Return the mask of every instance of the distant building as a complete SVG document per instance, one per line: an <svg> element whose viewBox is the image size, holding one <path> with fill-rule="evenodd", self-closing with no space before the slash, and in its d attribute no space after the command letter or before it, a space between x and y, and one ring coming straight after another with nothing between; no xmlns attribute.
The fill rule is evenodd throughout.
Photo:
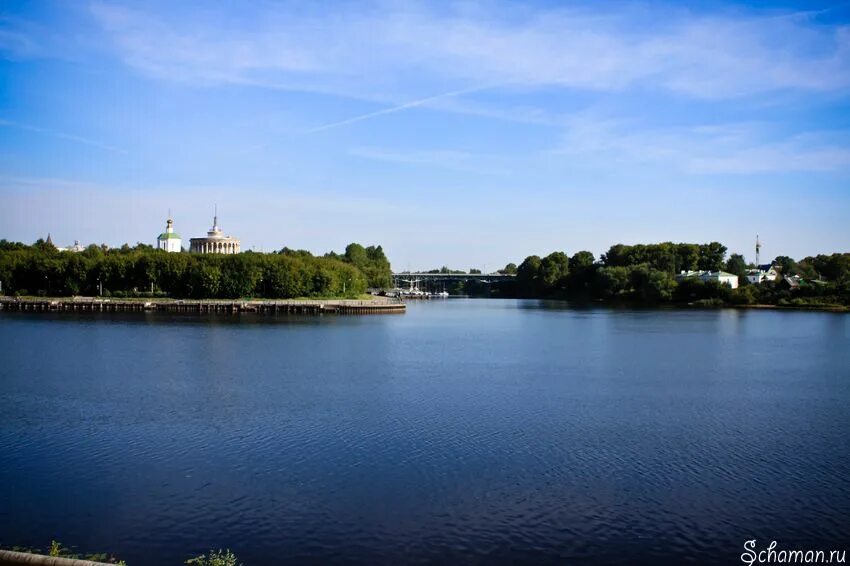
<svg viewBox="0 0 850 566"><path fill-rule="evenodd" d="M704 282L714 281L728 286L733 289L738 288L739 283L737 275L721 271L683 271L675 277L679 281L689 278L697 278Z"/></svg>
<svg viewBox="0 0 850 566"><path fill-rule="evenodd" d="M182 251L182 240L179 234L174 232L173 221L170 217L167 220L165 232L160 234L157 239L157 248L169 252L178 252Z"/></svg>
<svg viewBox="0 0 850 566"><path fill-rule="evenodd" d="M240 253L240 239L230 236L226 236L218 225L217 216L217 212L214 218L213 225L208 232L206 237L190 239L190 251L196 253L229 254L236 254Z"/></svg>
<svg viewBox="0 0 850 566"><path fill-rule="evenodd" d="M794 291L795 290L799 289L802 282L802 278L797 275L792 276L785 276L780 279L778 285L782 288Z"/></svg>
<svg viewBox="0 0 850 566"><path fill-rule="evenodd" d="M85 248L82 246L78 240L75 240L73 246L63 247L57 246L53 243L51 235L48 233L46 244L53 246L56 250L60 252L64 252L68 251L77 253L84 251Z"/></svg>
<svg viewBox="0 0 850 566"><path fill-rule="evenodd" d="M770 264L758 265L757 268L748 270L746 275L750 284L760 284L767 280L772 281L776 281L778 274L774 265Z"/></svg>
<svg viewBox="0 0 850 566"><path fill-rule="evenodd" d="M49 232L44 243L49 246L53 246L56 251L61 252L71 252L78 253L83 251L86 249L80 244L79 240L75 240L73 245L65 247L57 246L53 243L52 237Z"/></svg>
<svg viewBox="0 0 850 566"><path fill-rule="evenodd" d="M75 240L73 246L63 247L57 247L57 251L66 251L70 252L77 253L84 251L86 249L80 244L79 240Z"/></svg>
<svg viewBox="0 0 850 566"><path fill-rule="evenodd" d="M764 274L761 270L755 269L747 270L746 275L747 279L750 284L760 284L764 279Z"/></svg>

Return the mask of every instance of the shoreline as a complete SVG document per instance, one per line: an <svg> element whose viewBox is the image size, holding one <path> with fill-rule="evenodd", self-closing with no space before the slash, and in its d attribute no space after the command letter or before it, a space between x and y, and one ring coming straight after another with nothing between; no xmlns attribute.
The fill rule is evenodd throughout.
<svg viewBox="0 0 850 566"><path fill-rule="evenodd" d="M399 300L377 297L369 300L349 299L290 299L286 300L246 299L157 299L74 297L13 297L1 296L0 301L0 311L33 312L158 312L206 314L210 313L227 314L251 313L264 315L289 314L400 314L406 312L406 305Z"/></svg>
<svg viewBox="0 0 850 566"><path fill-rule="evenodd" d="M385 314L406 312L406 305L403 299L380 296L373 296L368 299L205 299L134 298L68 297L24 297L0 296L0 311L33 312L164 312L205 314L209 313L230 314L246 313L267 314ZM565 302L574 307L598 306L613 308L632 308L652 310L715 310L720 309L805 311L816 312L850 313L850 307L836 304L819 305L729 304L664 303L648 304L623 301L583 301L575 302L568 299L528 299L533 300ZM507 300L514 297L500 297Z"/></svg>
<svg viewBox="0 0 850 566"><path fill-rule="evenodd" d="M730 309L741 309L803 311L845 313L850 313L850 306L835 304L782 305L766 304L734 304L730 303L712 304L699 304L694 302L686 303L675 302L659 303L645 303L626 301L585 300L577 301L560 298L502 297L506 299L535 300L540 301L549 301L565 303L574 308L593 307L604 307L616 309L623 308L645 310L707 310Z"/></svg>
<svg viewBox="0 0 850 566"><path fill-rule="evenodd" d="M751 305L730 305L727 307L719 307L723 308L750 309L779 310L789 310L812 311L846 313L850 312L850 307L839 305L782 305L760 304L753 304Z"/></svg>

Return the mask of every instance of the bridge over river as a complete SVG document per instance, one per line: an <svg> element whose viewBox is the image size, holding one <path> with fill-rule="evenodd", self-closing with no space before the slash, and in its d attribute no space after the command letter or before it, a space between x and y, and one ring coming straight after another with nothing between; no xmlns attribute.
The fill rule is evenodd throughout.
<svg viewBox="0 0 850 566"><path fill-rule="evenodd" d="M427 291L439 291L445 286L471 281L475 281L484 284L495 284L513 280L516 276L512 274L490 273L445 273L423 272L398 272L392 274L394 287L403 289L412 287Z"/></svg>

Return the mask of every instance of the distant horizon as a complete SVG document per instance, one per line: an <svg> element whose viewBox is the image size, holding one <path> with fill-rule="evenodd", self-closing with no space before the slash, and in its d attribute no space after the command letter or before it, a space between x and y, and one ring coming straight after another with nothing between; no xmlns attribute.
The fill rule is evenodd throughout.
<svg viewBox="0 0 850 566"><path fill-rule="evenodd" d="M621 241L612 242L601 251L595 251L587 248L563 249L554 249L544 252L532 252L508 261L500 265L489 266L484 264L467 266L445 264L401 268L388 256L395 272L424 272L445 267L467 272L474 268L487 273L493 273L502 269L511 263L518 265L526 258L535 255L542 257L554 252L563 252L570 256L579 251L590 251L594 256L596 261L601 261L603 255L614 245L645 245L669 242L676 244L706 244L715 241L727 246L726 259L733 254L741 254L747 264L755 264L755 235L752 244L751 254L730 248L723 240L705 240L681 241L666 239L655 241L637 241L633 242ZM49 235L55 247L67 248L78 242L82 247L106 245L111 249L118 249L126 244L132 247L141 244L156 247L156 237L165 230L165 220L163 220L161 231L156 234L152 241L128 241L113 243L102 241L85 241L75 238L69 241L59 240L53 232L48 232L29 241L10 238L0 235L0 239L31 245L40 240L46 240ZM224 231L225 235L239 238L243 243L241 252L276 253L285 248L296 250L305 250L316 256L321 256L331 252L342 253L348 244L355 243L365 246L380 246L387 251L381 242L367 242L354 239L336 249L319 250L285 244L267 249L254 247L247 247L239 234ZM757 235L761 244L761 248L759 265L771 264L776 257L787 256L798 261L806 257L812 257L822 254L829 255L835 253L850 253L842 250L829 250L795 256L781 252L771 255L764 245L761 235ZM206 230L188 235L178 227L177 219L173 215L164 217L173 219L174 231L180 236L183 252L189 252L189 239L206 237L208 229L212 226L213 216Z"/></svg>
<svg viewBox="0 0 850 566"><path fill-rule="evenodd" d="M6 239L30 243L51 233L55 243L153 244L170 210L184 240L207 233L216 203L223 231L242 239L243 250L305 249L315 254L341 250L350 242L381 245L395 268L497 269L531 255L589 250L597 257L615 243L719 242L753 262L755 234L763 239L762 257L802 257L850 250L850 5L818 1L712 2L686 6L670 1L559 4L544 0L518 4L500 0L439 4L389 1L298 6L285 2L234 6L182 3L97 0L86 4L9 2L0 20L0 231Z"/></svg>

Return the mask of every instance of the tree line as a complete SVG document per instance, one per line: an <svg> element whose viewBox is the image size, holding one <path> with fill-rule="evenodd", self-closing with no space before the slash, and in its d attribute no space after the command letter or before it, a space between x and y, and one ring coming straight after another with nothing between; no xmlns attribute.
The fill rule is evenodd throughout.
<svg viewBox="0 0 850 566"><path fill-rule="evenodd" d="M60 252L51 244L41 240L32 245L0 240L0 280L4 294L53 296L96 295L123 297L226 298L255 297L278 298L311 297L355 297L365 292L367 288L388 286L391 279L390 265L381 247L350 244L343 254L330 253L323 257L317 257L306 251L285 248L276 253L245 252L233 255L182 253L167 253L144 244L108 249L104 246L90 245L82 253Z"/></svg>
<svg viewBox="0 0 850 566"><path fill-rule="evenodd" d="M570 256L560 250L543 257L531 255L518 266L509 263L500 273L517 273L514 281L498 285L494 293L503 296L642 303L693 303L706 305L745 304L815 305L830 304L850 305L850 254L842 253L806 257L798 262L787 256L778 256L773 263L781 276L775 281L768 281L758 285L750 285L746 276L747 270L756 267L746 263L740 253L726 257L727 247L717 242L702 244L664 242L659 244L615 245L597 259L590 251L579 251ZM725 271L739 277L739 289L733 289L717 282L704 282L696 278L676 279L678 272L699 270L710 271ZM799 284L793 288L788 285L783 276L799 275ZM468 291L475 292L480 286L471 282Z"/></svg>

